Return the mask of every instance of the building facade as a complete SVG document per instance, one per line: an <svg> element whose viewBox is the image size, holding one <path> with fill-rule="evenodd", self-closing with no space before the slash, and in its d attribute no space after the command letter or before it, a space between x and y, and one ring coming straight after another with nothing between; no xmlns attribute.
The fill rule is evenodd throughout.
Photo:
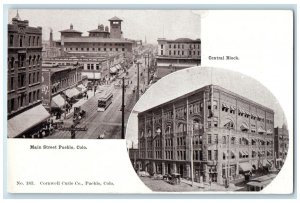
<svg viewBox="0 0 300 203"><path fill-rule="evenodd" d="M274 130L275 135L274 138L275 156L277 160L277 167L280 168L282 167L287 156L287 154L289 147L289 133L287 128L286 125L283 125L282 128L276 127Z"/></svg>
<svg viewBox="0 0 300 203"><path fill-rule="evenodd" d="M21 20L18 14L12 20L12 24L8 24L8 66L7 70L8 78L7 82L8 92L8 106L7 104L8 119L32 107L41 102L41 72L42 50L42 27L30 27L28 20Z"/></svg>
<svg viewBox="0 0 300 203"><path fill-rule="evenodd" d="M187 38L179 38L175 40L168 40L164 38L160 38L156 41L158 41L158 50L156 59L157 63L157 78L159 79L175 71L194 66L199 66L201 63L201 40L199 39L194 40Z"/></svg>
<svg viewBox="0 0 300 203"><path fill-rule="evenodd" d="M7 43L8 48L7 75L8 76L7 81L7 100L8 132L7 137L11 138L20 137L24 138L39 130L42 124L48 119L50 115L42 105L41 102L41 84L42 70L41 66L42 58L42 27L30 27L28 20L22 20L17 12L17 16L12 19L12 23L8 24Z"/></svg>
<svg viewBox="0 0 300 203"><path fill-rule="evenodd" d="M213 85L209 85L138 114L138 137L139 161L142 166L141 170L145 170L149 172L163 174L180 173L182 177L191 178L193 169L194 180L198 182L203 181L208 182L209 180L223 185L226 178L232 181L237 181L244 178L245 175L251 171L270 166L274 163L274 111L241 96L231 92L221 87Z"/></svg>
<svg viewBox="0 0 300 203"><path fill-rule="evenodd" d="M128 53L132 53L132 49L134 42L131 40L123 38L123 33L121 29L122 20L115 16L109 20L110 24L110 31L107 25L104 29L104 25L99 25L97 29L88 31L90 35L86 36L82 36L82 32L75 30L73 25L71 24L69 29L64 30L60 31L61 35L61 40L55 43L61 47L62 55L76 55L81 56L82 53L96 53L99 55L106 55L109 53L124 53L126 56Z"/></svg>
<svg viewBox="0 0 300 203"><path fill-rule="evenodd" d="M42 71L42 95L43 105L49 110L54 107L62 108L65 104L65 98L61 97L60 93L67 94L77 96L80 92L76 87L81 84L82 78L82 66L77 64L75 65L64 66L62 65L45 65L44 63Z"/></svg>
<svg viewBox="0 0 300 203"><path fill-rule="evenodd" d="M44 60L44 63L49 64L63 66L68 66L74 64L80 64L82 67L82 73L81 71L82 76L86 76L89 81L91 81L95 82L101 80L108 80L112 72L118 71L116 67L120 68L125 66L126 62L125 61L124 55L120 53L116 53L108 56L101 56L90 54L86 54L82 57L72 56L73 57L64 56L52 58L48 58Z"/></svg>

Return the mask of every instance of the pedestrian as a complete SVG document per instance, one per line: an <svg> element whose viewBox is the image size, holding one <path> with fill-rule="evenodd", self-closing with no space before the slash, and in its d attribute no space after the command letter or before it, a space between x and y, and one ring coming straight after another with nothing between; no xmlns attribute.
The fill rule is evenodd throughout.
<svg viewBox="0 0 300 203"><path fill-rule="evenodd" d="M88 94L86 94L86 97L88 101Z"/></svg>
<svg viewBox="0 0 300 203"><path fill-rule="evenodd" d="M210 176L209 178L209 186L211 187L212 182L212 178Z"/></svg>

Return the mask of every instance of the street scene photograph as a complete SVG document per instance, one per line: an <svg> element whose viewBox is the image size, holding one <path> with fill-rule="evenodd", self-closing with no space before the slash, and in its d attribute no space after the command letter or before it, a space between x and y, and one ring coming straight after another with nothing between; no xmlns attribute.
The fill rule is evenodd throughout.
<svg viewBox="0 0 300 203"><path fill-rule="evenodd" d="M217 191L256 192L262 191L274 180L281 170L287 158L289 147L289 132L285 115L282 108L277 100L269 90L259 82L253 78L237 72L219 68L203 67L192 67L169 74L152 85L136 104L129 118L126 133L126 138L129 156L132 164L137 174L145 185L155 192L198 192Z"/></svg>
<svg viewBox="0 0 300 203"><path fill-rule="evenodd" d="M178 70L201 65L201 42L200 38L201 20L201 11L177 10L141 10L53 9L10 9L8 13L7 36L7 138L50 139L124 139L128 118L134 106L141 96L154 84L165 76Z"/></svg>

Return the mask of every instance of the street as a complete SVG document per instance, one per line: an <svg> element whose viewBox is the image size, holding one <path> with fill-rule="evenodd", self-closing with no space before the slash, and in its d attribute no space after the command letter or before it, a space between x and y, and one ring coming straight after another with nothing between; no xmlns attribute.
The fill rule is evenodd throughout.
<svg viewBox="0 0 300 203"><path fill-rule="evenodd" d="M122 85L116 86L114 85L119 83L118 79L109 85L105 86L101 88L107 89L111 89L113 96L112 104L103 112L98 112L97 109L98 97L102 93L96 92L95 97L91 91L89 93L89 98L86 102L81 105L82 110L86 111L86 117L82 118L80 122L76 127L78 128L82 127L86 127L88 131L76 131L75 139L95 139L99 136L104 134L104 139L121 139L122 114L121 110L122 102ZM119 78L125 77L125 83L128 85L125 91L125 128L129 116L132 109L136 101L136 93L137 92L133 91L136 86L137 81L136 76L136 65L132 65L128 70L128 74L126 77L125 73L121 73L118 77ZM71 135L70 131L62 131L58 129L52 134L46 138L59 139L69 139ZM70 127L73 122L73 117L71 116L64 120L64 127ZM143 88L144 80L140 80L140 87ZM145 67L142 70L144 71Z"/></svg>

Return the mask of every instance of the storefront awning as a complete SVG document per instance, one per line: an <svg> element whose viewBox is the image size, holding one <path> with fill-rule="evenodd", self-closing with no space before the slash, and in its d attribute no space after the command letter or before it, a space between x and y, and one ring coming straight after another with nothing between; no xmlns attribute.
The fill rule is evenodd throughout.
<svg viewBox="0 0 300 203"><path fill-rule="evenodd" d="M270 129L267 130L267 135L269 135L273 133L274 132Z"/></svg>
<svg viewBox="0 0 300 203"><path fill-rule="evenodd" d="M77 86L80 90L82 92L86 92L87 90L85 86L81 84Z"/></svg>
<svg viewBox="0 0 300 203"><path fill-rule="evenodd" d="M97 72L82 72L82 76L86 76L87 78L91 80L96 79L100 79L101 77L101 73Z"/></svg>
<svg viewBox="0 0 300 203"><path fill-rule="evenodd" d="M242 123L241 127L240 125L241 130L249 130L249 127L244 123Z"/></svg>
<svg viewBox="0 0 300 203"><path fill-rule="evenodd" d="M76 96L80 94L80 93L76 88L72 88L67 90L66 89L65 94L70 98L75 97Z"/></svg>
<svg viewBox="0 0 300 203"><path fill-rule="evenodd" d="M252 169L252 167L250 163L248 162L243 162L245 163L241 163L239 164L240 170L242 170L244 172L251 171Z"/></svg>
<svg viewBox="0 0 300 203"><path fill-rule="evenodd" d="M8 137L11 138L16 137L20 135L31 128L44 121L50 117L50 115L46 109L41 104L28 110L8 120Z"/></svg>
<svg viewBox="0 0 300 203"><path fill-rule="evenodd" d="M51 107L57 107L62 108L65 104L65 100L60 94L55 96L54 96L51 101Z"/></svg>
<svg viewBox="0 0 300 203"><path fill-rule="evenodd" d="M117 72L117 68L115 66L110 68L110 73L116 73Z"/></svg>
<svg viewBox="0 0 300 203"><path fill-rule="evenodd" d="M258 133L262 133L267 132L261 127L258 128Z"/></svg>

